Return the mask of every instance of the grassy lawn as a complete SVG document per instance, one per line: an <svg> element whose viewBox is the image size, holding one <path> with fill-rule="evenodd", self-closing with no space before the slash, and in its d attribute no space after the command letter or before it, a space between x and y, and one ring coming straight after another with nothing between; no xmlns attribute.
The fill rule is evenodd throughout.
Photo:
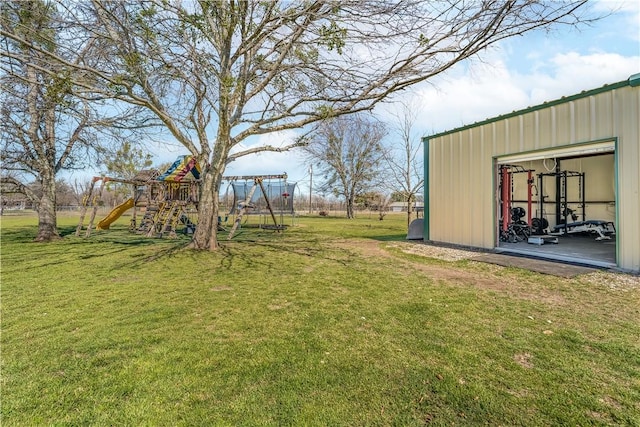
<svg viewBox="0 0 640 427"><path fill-rule="evenodd" d="M1 251L2 332L1 421L2 426L62 425L201 426L224 425L397 426L420 425L640 425L640 287L612 287L607 282L612 275L566 279L466 260L451 262L405 253L399 243L406 236L404 216L387 216L383 222L367 215L353 221L337 218L300 218L299 223L282 234L246 229L215 254L182 250L188 239L147 239L127 232L127 218L85 240L72 235L78 220L71 215L58 219L65 238L52 244L31 243L36 233L36 217L3 216Z"/></svg>

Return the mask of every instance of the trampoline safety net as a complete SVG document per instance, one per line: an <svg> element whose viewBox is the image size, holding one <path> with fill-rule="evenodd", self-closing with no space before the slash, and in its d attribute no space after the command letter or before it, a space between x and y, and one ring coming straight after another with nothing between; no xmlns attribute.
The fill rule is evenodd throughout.
<svg viewBox="0 0 640 427"><path fill-rule="evenodd" d="M297 183L292 183L264 181L263 186L272 209L274 213L293 214L294 210L293 203L294 193ZM254 184L253 182L243 181L245 182L232 182L232 186L234 194L234 201L230 214L235 214L242 208L250 191ZM268 212L267 204L262 189L258 186L252 196L250 202L248 213L261 214Z"/></svg>

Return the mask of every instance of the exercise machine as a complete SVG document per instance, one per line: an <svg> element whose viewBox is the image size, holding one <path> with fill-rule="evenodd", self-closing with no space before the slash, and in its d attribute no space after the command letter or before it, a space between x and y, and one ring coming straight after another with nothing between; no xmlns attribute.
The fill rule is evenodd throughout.
<svg viewBox="0 0 640 427"><path fill-rule="evenodd" d="M614 223L610 221L598 220L590 220L576 221L578 218L574 211L569 208L565 208L567 212L565 216L565 222L567 216L570 216L573 221L569 223L566 222L555 226L551 234L555 235L578 234L583 234L587 233L594 234L597 236L595 240L610 240L612 235L616 235L616 231Z"/></svg>
<svg viewBox="0 0 640 427"><path fill-rule="evenodd" d="M549 234L555 236L564 236L574 234L592 234L596 235L596 240L609 240L616 232L614 223L610 221L598 220L586 220L586 213L585 190L585 172L566 171L561 171L538 174L539 204L539 208L540 212L544 212L545 197L543 192L544 180L547 176L555 178L556 188L556 197L555 206L556 224ZM568 185L571 180L577 183L578 200L569 200L568 193ZM569 204L578 205L578 209L579 213L569 207ZM546 225L548 228L548 221Z"/></svg>
<svg viewBox="0 0 640 427"><path fill-rule="evenodd" d="M504 164L499 166L500 194L500 209L501 217L499 223L501 241L513 243L527 240L531 233L531 226L532 222L531 213L533 201L532 192L532 187L534 182L533 175L534 170L515 165ZM527 209L518 206L514 207L514 174L527 173ZM527 217L526 221L522 218Z"/></svg>

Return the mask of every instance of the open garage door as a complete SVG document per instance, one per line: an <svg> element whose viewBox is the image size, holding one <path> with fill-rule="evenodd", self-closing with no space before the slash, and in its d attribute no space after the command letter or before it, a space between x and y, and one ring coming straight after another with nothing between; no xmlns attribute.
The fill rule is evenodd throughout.
<svg viewBox="0 0 640 427"><path fill-rule="evenodd" d="M606 141L597 143L563 147L555 149L503 156L496 159L496 247L503 251L607 267L616 266L616 180L615 141Z"/></svg>
<svg viewBox="0 0 640 427"><path fill-rule="evenodd" d="M609 153L613 154L615 150L615 140L596 143L575 145L559 148L504 156L498 158L498 164L508 164L547 159L559 159L575 157L589 156Z"/></svg>

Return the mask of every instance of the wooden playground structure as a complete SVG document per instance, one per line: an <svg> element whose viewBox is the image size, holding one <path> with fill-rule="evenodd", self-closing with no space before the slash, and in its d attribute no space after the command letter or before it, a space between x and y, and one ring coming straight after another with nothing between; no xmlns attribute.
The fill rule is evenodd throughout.
<svg viewBox="0 0 640 427"><path fill-rule="evenodd" d="M177 237L178 230L191 235L197 227L197 218L200 190L200 170L194 158L190 156L180 156L169 169L162 174L156 170L145 170L140 172L133 178L128 180L103 176L93 178L88 193L84 198L79 222L75 234L89 237L93 230L108 230L111 224L121 217L124 212L133 209L129 227L130 231L150 237ZM293 215L293 194L296 184L286 182L287 174L275 175L223 176L223 182L228 182L233 189L233 203L227 213L218 216L218 229L229 232L228 239L233 238L239 228L246 225L247 216L258 215L261 219L257 227L279 231L286 229L283 219L285 213ZM95 222L104 192L109 183L130 185L132 189L132 196L111 210L107 216ZM229 217L233 217L232 226L226 227ZM84 225L89 213L88 224Z"/></svg>

